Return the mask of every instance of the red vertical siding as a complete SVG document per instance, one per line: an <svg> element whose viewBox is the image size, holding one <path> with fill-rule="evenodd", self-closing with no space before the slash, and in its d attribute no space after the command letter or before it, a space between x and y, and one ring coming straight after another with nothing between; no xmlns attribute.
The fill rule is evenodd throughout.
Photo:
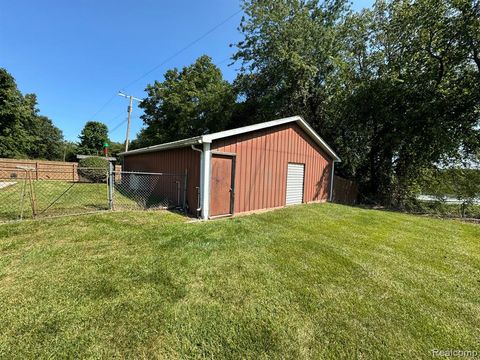
<svg viewBox="0 0 480 360"><path fill-rule="evenodd" d="M152 172L160 172L174 174L184 174L187 170L187 203L189 207L190 213L195 215L198 201L198 189L200 181L200 153L195 151L187 147L154 152L128 155L124 156L124 171Z"/></svg>
<svg viewBox="0 0 480 360"><path fill-rule="evenodd" d="M234 207L235 213L284 206L285 202L287 167L288 162L303 163L305 167L304 202L319 201L324 201L328 200L332 159L296 124L289 123L284 125L214 141L210 149L215 151L232 153L236 153L235 188L235 194Z"/></svg>

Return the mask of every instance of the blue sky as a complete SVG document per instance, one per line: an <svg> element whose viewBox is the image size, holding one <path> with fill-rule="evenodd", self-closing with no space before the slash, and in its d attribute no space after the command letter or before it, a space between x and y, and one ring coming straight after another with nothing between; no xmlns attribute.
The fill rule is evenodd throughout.
<svg viewBox="0 0 480 360"><path fill-rule="evenodd" d="M50 117L63 132L67 140L78 141L78 135L86 121L92 119L106 123L111 131L110 136L113 141L124 141L127 99L114 95L121 89L140 98L144 97L145 84L162 79L164 72L169 68L189 65L198 57L204 54L211 56L221 69L226 79L231 81L235 76L235 66L229 67L228 59L235 50L228 45L242 38L237 29L242 14L236 15L213 32L139 81L126 88L127 85L155 67L240 9L240 2L236 0L210 0L206 1L180 0L175 1L157 0L126 1L122 0L85 0L71 1L49 0L31 1L0 1L0 67L6 68L15 78L22 93L37 93L40 113ZM131 139L140 130L142 123L139 118L141 111L134 106ZM374 0L355 0L354 9L370 6Z"/></svg>

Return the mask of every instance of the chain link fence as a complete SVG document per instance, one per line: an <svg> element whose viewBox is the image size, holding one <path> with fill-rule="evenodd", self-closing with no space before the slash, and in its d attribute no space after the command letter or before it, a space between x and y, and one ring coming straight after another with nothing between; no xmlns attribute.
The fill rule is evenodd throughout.
<svg viewBox="0 0 480 360"><path fill-rule="evenodd" d="M27 219L70 215L110 210L181 209L185 208L186 175L114 171L112 165L108 171L103 168L77 168L78 174L74 179L63 180L53 169L42 180L35 176L34 167L0 167L0 222L4 222Z"/></svg>
<svg viewBox="0 0 480 360"><path fill-rule="evenodd" d="M123 209L185 209L186 193L186 175L159 173L135 172L122 171L120 172L113 172L111 179L112 186L108 187L112 190L112 209L116 210Z"/></svg>

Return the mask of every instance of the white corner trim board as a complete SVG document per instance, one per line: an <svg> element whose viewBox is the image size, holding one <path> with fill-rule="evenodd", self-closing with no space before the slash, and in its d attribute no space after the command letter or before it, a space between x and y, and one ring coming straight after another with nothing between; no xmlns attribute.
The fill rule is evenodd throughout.
<svg viewBox="0 0 480 360"><path fill-rule="evenodd" d="M197 210L196 208L197 213L202 210L203 198L203 183L204 161L204 157L203 150L196 148L195 145L191 145L191 149L200 153L200 173L199 184L198 197L199 195L198 205Z"/></svg>
<svg viewBox="0 0 480 360"><path fill-rule="evenodd" d="M333 200L333 194L334 178L334 174L335 160L333 160L332 163L331 173L330 182L330 188L329 201L332 202Z"/></svg>
<svg viewBox="0 0 480 360"><path fill-rule="evenodd" d="M210 182L211 170L210 172L211 164L211 151L209 142L203 142L203 162L201 172L203 179L201 183L201 188L202 196L201 195L202 218L206 221L209 217L210 190Z"/></svg>

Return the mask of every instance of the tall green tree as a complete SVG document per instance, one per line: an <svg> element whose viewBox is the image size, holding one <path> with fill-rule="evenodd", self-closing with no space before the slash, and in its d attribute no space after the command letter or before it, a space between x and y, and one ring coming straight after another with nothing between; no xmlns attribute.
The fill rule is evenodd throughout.
<svg viewBox="0 0 480 360"><path fill-rule="evenodd" d="M336 138L336 144L350 156L344 158L362 184L364 193L387 205L401 206L409 197L412 184L424 168L433 166L444 159L479 147L479 117L480 93L478 68L473 60L474 50L463 45L459 39L468 38L459 25L464 17L452 1L435 1L431 0L395 1L378 1L373 8L359 15L353 14L349 20L351 27L347 29L345 56L340 77L346 86L337 88L335 99L329 105L331 124L342 130L342 139ZM352 153L348 151L353 143L358 150L361 140L364 151ZM348 128L355 129L353 140ZM352 167L355 157L361 159Z"/></svg>
<svg viewBox="0 0 480 360"><path fill-rule="evenodd" d="M49 118L39 115L39 111L37 107L37 99L35 94L26 94L24 97L18 89L14 79L5 69L0 69L0 157L17 158L35 158L51 160L60 160L63 146L63 134L52 122Z"/></svg>
<svg viewBox="0 0 480 360"><path fill-rule="evenodd" d="M422 168L432 166L443 159L465 151L474 151L479 145L479 83L478 40L479 28L478 1L464 0L403 0L377 1L373 8L359 13L350 12L343 1L322 1L278 0L272 1L244 0L245 16L240 27L245 39L237 44L238 50L234 58L242 63L240 74L236 81L243 103L242 111L253 118L253 122L294 114L303 115L338 151L343 161L338 168L342 174L359 180L363 194L374 201L389 205L402 206L410 194L410 186Z"/></svg>
<svg viewBox="0 0 480 360"><path fill-rule="evenodd" d="M40 115L37 106L37 98L35 94L26 94L24 100L29 110L28 111L30 115L24 123L24 127L27 129L31 143L29 144L28 157L37 159L56 160L61 160L63 156L64 140L62 131L53 124L52 120L45 116Z"/></svg>
<svg viewBox="0 0 480 360"><path fill-rule="evenodd" d="M108 141L108 129L106 125L100 122L96 121L88 121L83 128L79 137L80 140L78 148L79 153L85 155L101 155L103 148L103 144Z"/></svg>
<svg viewBox="0 0 480 360"><path fill-rule="evenodd" d="M313 0L280 0L270 1L244 0L243 7L246 15L242 19L240 26L244 39L236 44L238 50L232 59L241 63L240 73L235 82L236 88L244 102L240 108L243 114L253 117L246 122L266 121L274 118L296 114L301 115L312 124L320 126L325 119L324 103L328 98L328 80L335 76L337 63L342 47L340 27L348 13L347 1L341 0L329 0L325 1Z"/></svg>
<svg viewBox="0 0 480 360"><path fill-rule="evenodd" d="M195 63L180 70L176 69L169 70L165 73L163 82L155 81L155 83L146 87L147 97L139 106L144 109L145 114L141 117L146 127L141 131L133 145L138 147L176 140L222 130L226 127L230 119L235 97L231 85L223 79L221 72L212 62L211 58L207 56L202 56L195 61Z"/></svg>
<svg viewBox="0 0 480 360"><path fill-rule="evenodd" d="M5 69L0 68L0 157L5 157L9 158L18 157L27 157L29 148L32 144L32 139L27 129L24 125L30 116L29 109L26 105L24 97L18 89L14 79Z"/></svg>
<svg viewBox="0 0 480 360"><path fill-rule="evenodd" d="M110 155L110 156L117 157L119 156L117 155L125 150L125 145L124 143L116 142L110 140L109 145L108 151Z"/></svg>
<svg viewBox="0 0 480 360"><path fill-rule="evenodd" d="M63 160L63 157L65 145L62 131L53 125L52 120L45 116L39 116L36 116L34 124L32 125L33 137L36 145L29 151L29 157L37 159L58 160Z"/></svg>
<svg viewBox="0 0 480 360"><path fill-rule="evenodd" d="M76 142L68 141L64 141L62 152L62 160L65 161L70 162L74 162L78 161L77 156L80 152L78 150L78 145Z"/></svg>

